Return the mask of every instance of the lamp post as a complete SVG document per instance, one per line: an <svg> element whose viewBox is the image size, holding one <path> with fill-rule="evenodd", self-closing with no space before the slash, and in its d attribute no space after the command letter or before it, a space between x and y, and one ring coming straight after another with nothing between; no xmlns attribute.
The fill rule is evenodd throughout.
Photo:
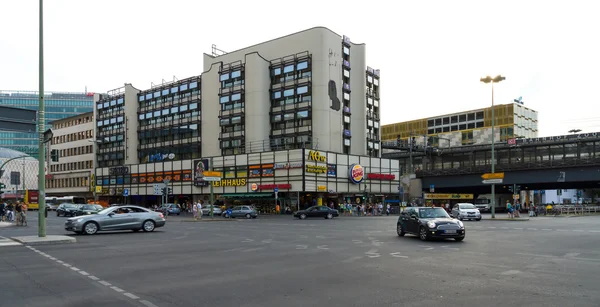
<svg viewBox="0 0 600 307"><path fill-rule="evenodd" d="M38 158L39 163L38 168L38 225L38 237L46 237L45 203L45 150L46 142L45 119L44 84L43 38L43 0L39 0L39 82L38 128L39 137Z"/></svg>
<svg viewBox="0 0 600 307"><path fill-rule="evenodd" d="M482 83L491 83L492 91L492 103L491 118L492 116L491 125L492 130L491 151L491 173L495 173L495 125L494 102L494 83L498 83L506 79L504 76L498 75L495 77L487 76L479 79ZM495 218L495 184L492 183L491 188L492 199L491 206L491 218Z"/></svg>

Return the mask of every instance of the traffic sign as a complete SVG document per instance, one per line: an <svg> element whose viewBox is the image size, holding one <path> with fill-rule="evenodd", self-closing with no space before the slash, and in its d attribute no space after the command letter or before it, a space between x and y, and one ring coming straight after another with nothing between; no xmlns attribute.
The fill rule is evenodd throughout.
<svg viewBox="0 0 600 307"><path fill-rule="evenodd" d="M504 179L504 174L503 172L501 173L486 173L481 176L481 178L485 180L494 179Z"/></svg>
<svg viewBox="0 0 600 307"><path fill-rule="evenodd" d="M435 192L435 188L434 184L431 184L430 187L430 193L434 193Z"/></svg>
<svg viewBox="0 0 600 307"><path fill-rule="evenodd" d="M162 195L161 190L161 185L157 184L154 184L154 193L152 194L157 195Z"/></svg>
<svg viewBox="0 0 600 307"><path fill-rule="evenodd" d="M127 197L129 194L129 190L130 189L126 188L124 189L123 190L123 196Z"/></svg>
<svg viewBox="0 0 600 307"><path fill-rule="evenodd" d="M203 174L204 177L222 177L222 173L217 171L204 171Z"/></svg>
<svg viewBox="0 0 600 307"><path fill-rule="evenodd" d="M503 179L487 179L482 181L483 184L501 184L503 181Z"/></svg>
<svg viewBox="0 0 600 307"><path fill-rule="evenodd" d="M275 187L274 190L275 193L278 193L278 187Z"/></svg>

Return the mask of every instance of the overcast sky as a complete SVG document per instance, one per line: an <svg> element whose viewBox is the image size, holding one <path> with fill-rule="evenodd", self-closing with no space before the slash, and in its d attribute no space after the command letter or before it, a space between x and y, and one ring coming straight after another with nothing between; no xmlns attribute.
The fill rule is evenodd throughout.
<svg viewBox="0 0 600 307"><path fill-rule="evenodd" d="M230 0L226 1L156 0L45 0L45 88L49 91L84 92L105 92L131 82L137 89L147 89L154 83L198 75L202 72L202 53L210 53L212 44L225 51L237 49L315 26L325 26L337 33L349 36L353 42L367 44L367 64L381 70L382 122L386 124L490 106L491 102L491 87L478 81L481 76L501 74L508 78L496 87L496 103L507 103L522 95L525 106L539 111L540 136L561 135L574 128L589 132L600 131L600 17L600 4L595 1L447 1L353 1L315 0L293 1ZM36 90L38 86L38 0L0 0L0 90Z"/></svg>

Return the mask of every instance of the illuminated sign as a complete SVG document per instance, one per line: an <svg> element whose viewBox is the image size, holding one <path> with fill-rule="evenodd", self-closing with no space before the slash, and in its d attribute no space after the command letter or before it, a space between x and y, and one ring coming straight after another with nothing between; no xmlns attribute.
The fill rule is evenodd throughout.
<svg viewBox="0 0 600 307"><path fill-rule="evenodd" d="M252 183L251 186L251 191L256 191L260 188L258 188L258 184L254 183Z"/></svg>
<svg viewBox="0 0 600 307"><path fill-rule="evenodd" d="M293 163L287 162L289 163L275 163L274 165L274 169L287 169L302 168L303 165L302 162L291 162Z"/></svg>
<svg viewBox="0 0 600 307"><path fill-rule="evenodd" d="M474 199L474 195L472 194L453 194L433 193L424 193L424 199L441 200L470 200Z"/></svg>
<svg viewBox="0 0 600 307"><path fill-rule="evenodd" d="M228 187L245 186L247 183L247 179L243 178L244 179L226 179L219 181L217 181L213 182L213 186L216 187Z"/></svg>
<svg viewBox="0 0 600 307"><path fill-rule="evenodd" d="M161 183L165 180L172 182L183 182L192 181L192 170L184 170L182 171L170 171L151 173L147 173L131 174L131 184L148 184Z"/></svg>
<svg viewBox="0 0 600 307"><path fill-rule="evenodd" d="M318 186L317 189L319 191L327 191L327 187L325 186Z"/></svg>
<svg viewBox="0 0 600 307"><path fill-rule="evenodd" d="M349 178L353 183L357 184L363 181L364 177L364 169L361 165L357 164L352 164L349 168Z"/></svg>
<svg viewBox="0 0 600 307"><path fill-rule="evenodd" d="M308 165L306 165L306 172L309 173L322 174L327 173L328 169L328 167L326 166Z"/></svg>
<svg viewBox="0 0 600 307"><path fill-rule="evenodd" d="M372 173L368 173L367 175L367 179L378 180L393 180L396 178L394 174L388 174Z"/></svg>
<svg viewBox="0 0 600 307"><path fill-rule="evenodd" d="M308 159L313 161L326 163L326 157L322 155L317 151L310 150L308 154Z"/></svg>
<svg viewBox="0 0 600 307"><path fill-rule="evenodd" d="M281 190L282 189L291 189L291 184L266 184L262 185L258 185L258 189L263 190L273 190L276 188Z"/></svg>

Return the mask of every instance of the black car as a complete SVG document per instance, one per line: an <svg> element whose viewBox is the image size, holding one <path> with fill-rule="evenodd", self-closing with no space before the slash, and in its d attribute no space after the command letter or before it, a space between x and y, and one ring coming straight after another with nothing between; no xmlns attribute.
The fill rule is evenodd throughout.
<svg viewBox="0 0 600 307"><path fill-rule="evenodd" d="M80 205L75 213L76 216L95 214L104 209L101 205L91 204L82 204L84 205Z"/></svg>
<svg viewBox="0 0 600 307"><path fill-rule="evenodd" d="M59 216L63 215L64 216L69 216L73 217L76 216L76 212L78 211L80 205L74 204L62 203L64 204L60 204L56 210L56 215Z"/></svg>
<svg viewBox="0 0 600 307"><path fill-rule="evenodd" d="M457 241L462 241L465 237L465 229L462 221L451 218L443 208L427 207L410 207L402 211L397 223L397 234L403 237L406 233L418 235L421 240L427 240L431 238L453 238Z"/></svg>
<svg viewBox="0 0 600 307"><path fill-rule="evenodd" d="M339 216L339 212L326 206L313 206L304 210L300 210L294 213L294 218L304 219L308 217L321 217L327 219L331 219Z"/></svg>

